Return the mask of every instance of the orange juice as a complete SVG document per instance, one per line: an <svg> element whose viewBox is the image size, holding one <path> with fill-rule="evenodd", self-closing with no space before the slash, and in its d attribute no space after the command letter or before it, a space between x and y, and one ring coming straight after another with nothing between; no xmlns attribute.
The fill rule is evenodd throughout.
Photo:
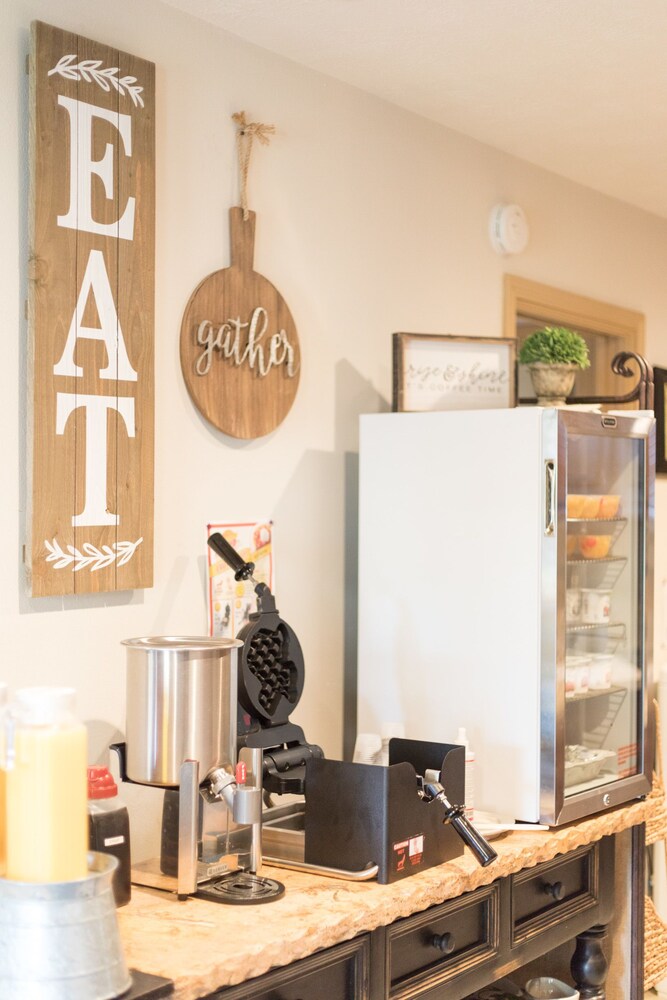
<svg viewBox="0 0 667 1000"><path fill-rule="evenodd" d="M68 705L74 694L66 689L36 689L17 692L15 702L11 707L14 729L8 730L7 747L6 795L7 809L6 876L13 880L31 882L58 882L79 879L87 876L87 734L84 726L73 719Z"/></svg>

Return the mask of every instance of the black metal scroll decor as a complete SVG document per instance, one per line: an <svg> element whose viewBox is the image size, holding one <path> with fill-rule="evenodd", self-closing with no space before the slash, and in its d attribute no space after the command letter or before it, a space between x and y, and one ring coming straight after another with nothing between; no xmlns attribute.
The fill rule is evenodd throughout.
<svg viewBox="0 0 667 1000"><path fill-rule="evenodd" d="M615 374L629 379L637 374L628 366L628 362L634 361L639 369L639 381L631 391L623 395L595 396L570 396L567 400L567 404L576 403L615 405L638 401L640 410L652 410L654 406L654 378L652 366L639 354L629 351L622 351L615 355L611 363L611 370ZM522 404L529 404L537 402L534 398L522 398L518 401Z"/></svg>

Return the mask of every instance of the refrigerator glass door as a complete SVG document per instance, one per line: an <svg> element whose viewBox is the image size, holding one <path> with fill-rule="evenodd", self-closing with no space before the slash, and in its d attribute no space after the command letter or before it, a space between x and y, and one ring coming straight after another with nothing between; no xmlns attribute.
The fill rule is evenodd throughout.
<svg viewBox="0 0 667 1000"><path fill-rule="evenodd" d="M563 792L566 803L581 794L643 773L643 680L645 668L645 489L645 440L641 438L584 433L569 428L567 439L565 658L564 768Z"/></svg>

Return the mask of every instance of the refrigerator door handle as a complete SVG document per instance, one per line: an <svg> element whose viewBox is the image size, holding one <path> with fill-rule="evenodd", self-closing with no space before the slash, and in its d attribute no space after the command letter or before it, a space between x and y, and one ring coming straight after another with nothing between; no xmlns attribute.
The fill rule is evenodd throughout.
<svg viewBox="0 0 667 1000"><path fill-rule="evenodd" d="M556 521L556 493L555 470L555 464L554 460L545 460L545 536L551 536L554 534Z"/></svg>

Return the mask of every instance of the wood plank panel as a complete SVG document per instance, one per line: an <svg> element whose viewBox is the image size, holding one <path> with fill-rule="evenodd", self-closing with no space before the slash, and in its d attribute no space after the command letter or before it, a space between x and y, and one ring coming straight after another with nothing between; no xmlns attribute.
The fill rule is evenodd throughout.
<svg viewBox="0 0 667 1000"><path fill-rule="evenodd" d="M31 68L31 223L33 274L30 291L32 458L30 565L33 595L96 592L152 585L153 497L154 154L154 65L108 47L38 22L33 25Z"/></svg>
<svg viewBox="0 0 667 1000"><path fill-rule="evenodd" d="M72 424L76 443L76 469L73 517L78 522L74 526L74 546L80 554L113 552L117 537L117 524L80 523L80 519L88 512L86 520L99 522L101 515L111 520L117 512L117 489L116 420L113 411L98 413L91 399L118 398L118 380L100 375L117 364L118 342L118 319L114 318L112 351L100 340L87 337L85 331L105 328L112 319L105 314L117 313L118 289L118 220L120 212L118 183L119 153L119 92L112 86L106 91L93 83L80 76L76 95L83 115L90 104L109 113L108 120L96 114L90 122L90 137L87 128L79 129L77 152L85 157L89 142L92 162L99 163L112 150L110 161L113 180L110 193L99 176L80 177L77 192L77 221L81 227L87 226L87 216L109 228L110 234L91 233L85 228L77 229L76 277L77 299L75 364L83 370L76 380L75 407L64 430L67 435ZM116 589L116 560L109 561L103 557L74 572L75 593L102 592ZM84 38L78 38L78 64L100 61L101 68L117 66L117 51ZM101 489L106 484L104 503L93 506L96 489L90 474L90 463L101 448L106 448L106 462L99 462L102 475Z"/></svg>
<svg viewBox="0 0 667 1000"><path fill-rule="evenodd" d="M30 88L31 246L29 297L30 338L28 369L30 419L28 468L32 470L31 533L28 546L33 596L40 596L52 593L70 594L74 592L74 565L66 565L57 572L58 588L52 589L54 573L46 559L49 554L47 545L57 543L66 552L67 545L75 543L71 522L75 482L75 440L72 435L56 436L54 432L57 388L52 374L55 345L65 343L76 301L76 256L77 236L76 231L54 225L56 216L65 211L69 196L69 162L60 152L60 109L57 103L55 82L47 75L64 51L78 53L78 36L63 32L56 38L39 22L32 31ZM77 82L61 78L57 92L76 100ZM62 378L58 386L65 392L76 392L76 378Z"/></svg>
<svg viewBox="0 0 667 1000"><path fill-rule="evenodd" d="M117 506L119 517L118 542L122 544L144 538L129 562L116 561L117 589L152 586L153 579L154 465L154 344L155 168L154 65L124 53L118 53L121 78L133 77L141 81L143 106L131 103L122 110L132 116L132 157L128 160L127 169L119 171L121 206L131 195L135 196L134 240L119 240L119 315L122 319L124 337L129 357L141 377L134 385L136 432L134 439L129 439L124 429L118 436L118 461ZM140 526L142 532L131 535L122 527L127 524ZM127 384L119 383L119 394L128 392Z"/></svg>

